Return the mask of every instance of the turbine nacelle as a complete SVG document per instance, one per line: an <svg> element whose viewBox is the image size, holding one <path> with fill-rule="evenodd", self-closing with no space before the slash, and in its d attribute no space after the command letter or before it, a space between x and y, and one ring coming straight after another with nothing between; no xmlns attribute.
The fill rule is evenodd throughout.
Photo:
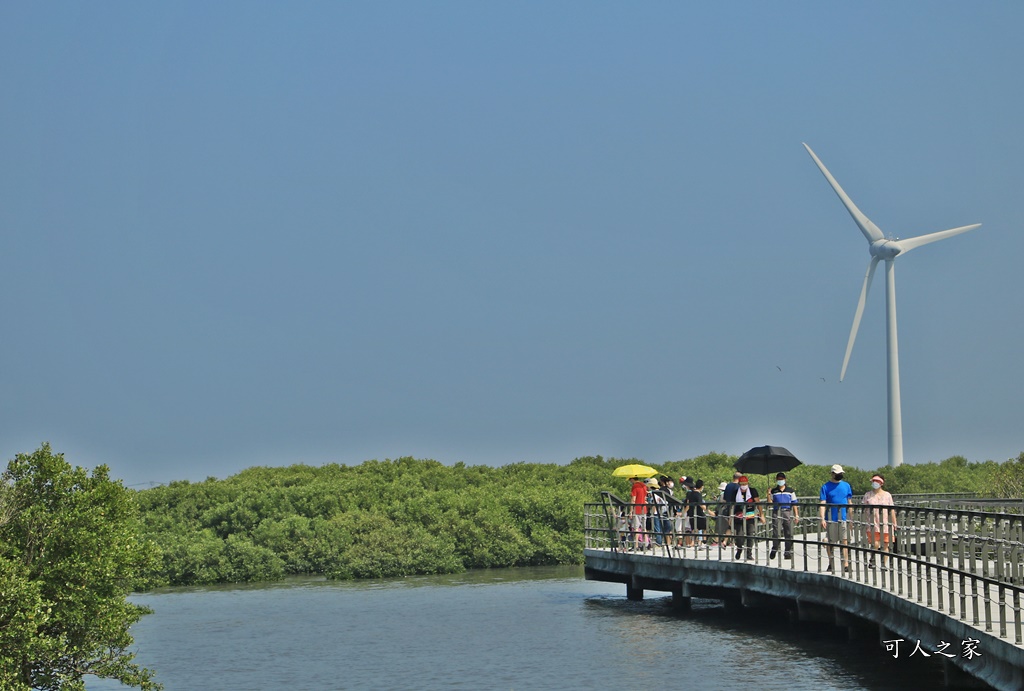
<svg viewBox="0 0 1024 691"><path fill-rule="evenodd" d="M891 260L904 251L904 249L897 240L883 239L872 242L869 249L871 256L880 260Z"/></svg>

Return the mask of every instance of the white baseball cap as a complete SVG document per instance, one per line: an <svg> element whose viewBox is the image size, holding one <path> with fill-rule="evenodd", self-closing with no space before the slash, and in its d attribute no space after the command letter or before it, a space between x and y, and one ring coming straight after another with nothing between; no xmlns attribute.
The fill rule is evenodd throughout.
<svg viewBox="0 0 1024 691"><path fill-rule="evenodd" d="M834 464L831 468L831 472L834 474L843 474L844 471L841 465L837 464Z"/></svg>

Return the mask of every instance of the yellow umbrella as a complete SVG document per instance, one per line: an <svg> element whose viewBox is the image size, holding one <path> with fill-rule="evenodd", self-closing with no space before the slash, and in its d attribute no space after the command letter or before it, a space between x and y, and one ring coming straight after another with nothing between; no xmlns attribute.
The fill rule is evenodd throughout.
<svg viewBox="0 0 1024 691"><path fill-rule="evenodd" d="M659 474L659 471L654 468L645 465L637 464L630 464L615 468L611 474L615 477L643 477L645 478L654 476Z"/></svg>

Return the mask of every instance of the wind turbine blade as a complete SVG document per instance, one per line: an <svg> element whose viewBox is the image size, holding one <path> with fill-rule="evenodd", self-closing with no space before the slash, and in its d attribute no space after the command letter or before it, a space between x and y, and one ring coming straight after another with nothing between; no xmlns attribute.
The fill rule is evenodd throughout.
<svg viewBox="0 0 1024 691"><path fill-rule="evenodd" d="M865 216L853 202L807 144L802 143L824 176L841 200L869 243L883 239L884 235L872 221Z"/></svg>
<svg viewBox="0 0 1024 691"><path fill-rule="evenodd" d="M981 226L981 223L965 226L906 239L902 239L898 240L898 244L902 248L902 252L906 252L918 247L972 230Z"/></svg>
<svg viewBox="0 0 1024 691"><path fill-rule="evenodd" d="M867 270L857 306L851 331L843 363L840 378L840 382L844 379L848 364L864 310L866 299L875 270L879 261L878 257L872 257L871 261Z"/></svg>

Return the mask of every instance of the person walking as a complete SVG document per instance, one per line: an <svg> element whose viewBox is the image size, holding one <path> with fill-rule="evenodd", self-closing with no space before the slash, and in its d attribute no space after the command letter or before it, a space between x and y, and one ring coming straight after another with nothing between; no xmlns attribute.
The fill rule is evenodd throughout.
<svg viewBox="0 0 1024 691"><path fill-rule="evenodd" d="M716 538L714 544L720 542L724 547L729 544L729 536L731 532L731 513L729 509L729 505L724 500L725 491L728 486L728 482L722 481L718 487L718 491L717 504L715 513L716 517Z"/></svg>
<svg viewBox="0 0 1024 691"><path fill-rule="evenodd" d="M667 504L662 527L666 542L669 546L682 546L681 530L682 520L679 507L681 503L674 496L674 482L670 477L663 475L658 478L660 490L665 498Z"/></svg>
<svg viewBox="0 0 1024 691"><path fill-rule="evenodd" d="M831 479L822 485L820 492L820 519L821 527L826 533L827 544L826 549L829 562L827 571L832 573L834 569L833 552L833 545L840 544L843 571L849 571L848 527L847 506L853 494L851 486L844 479L844 472L841 465L836 464L831 467Z"/></svg>
<svg viewBox="0 0 1024 691"><path fill-rule="evenodd" d="M765 523L765 518L758 494L757 489L749 485L748 477L741 475L737 480L738 489L735 496L734 511L734 528L736 544L735 560L742 558L745 546L747 560L753 560L753 555L755 519L759 517L761 524Z"/></svg>
<svg viewBox="0 0 1024 691"><path fill-rule="evenodd" d="M707 543L705 535L707 528L707 508L703 493L704 481L699 479L694 483L690 483L686 496L686 512L688 516L693 544L698 545L702 542Z"/></svg>
<svg viewBox="0 0 1024 691"><path fill-rule="evenodd" d="M869 544L874 550L883 552L882 565L884 571L888 566L888 554L893 535L897 526L897 515L895 509L885 509L876 507L893 507L894 503L891 493L883 489L885 478L879 474L875 474L871 479L871 488L862 499L862 504L873 507L868 510L866 531ZM875 554L871 553L867 568L876 569Z"/></svg>
<svg viewBox="0 0 1024 691"><path fill-rule="evenodd" d="M654 543L660 546L664 544L665 535L668 531L668 518L667 513L668 503L661 491L659 483L655 477L647 480L648 491L647 495L649 508L649 514L651 522L650 528Z"/></svg>
<svg viewBox="0 0 1024 691"><path fill-rule="evenodd" d="M769 498L772 508L772 532L773 542L769 555L769 559L775 559L780 543L780 535L785 539L785 545L783 559L793 559L793 528L795 521L799 521L799 510L796 493L787 483L786 473L780 472L776 478L776 486L771 489Z"/></svg>
<svg viewBox="0 0 1024 691"><path fill-rule="evenodd" d="M638 478L632 478L631 501L629 512L632 535L633 549L639 549L648 542L645 527L647 508L647 485Z"/></svg>
<svg viewBox="0 0 1024 691"><path fill-rule="evenodd" d="M738 471L734 471L732 481L726 484L721 497L723 504L721 508L729 518L729 526L731 530L736 510L736 494L739 488L738 480L743 474Z"/></svg>

